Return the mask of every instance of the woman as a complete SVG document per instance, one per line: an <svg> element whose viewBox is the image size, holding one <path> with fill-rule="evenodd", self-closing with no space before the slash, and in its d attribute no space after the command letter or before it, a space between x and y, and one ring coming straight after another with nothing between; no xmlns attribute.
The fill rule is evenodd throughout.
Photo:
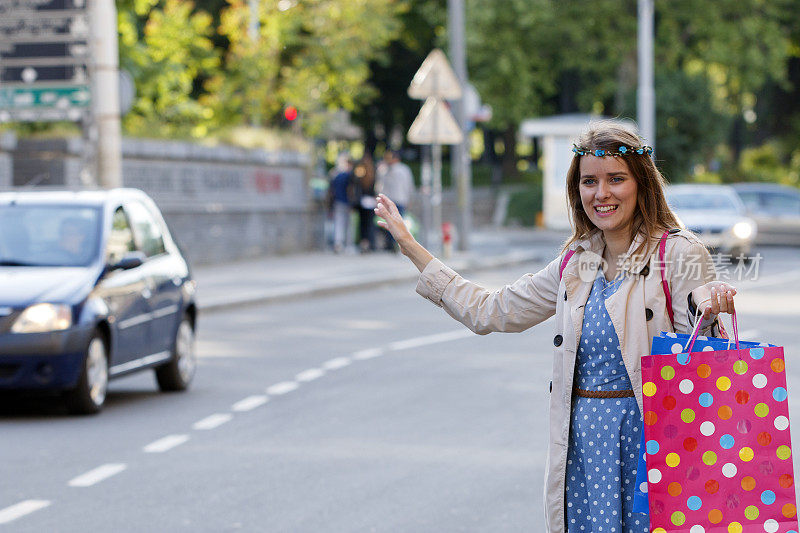
<svg viewBox="0 0 800 533"><path fill-rule="evenodd" d="M716 280L710 254L691 232L682 230L666 202L663 190L665 181L638 135L616 125L599 123L579 138L567 177L567 194L574 232L559 256L538 273L527 275L494 293L466 280L436 259L411 237L391 200L381 194L375 211L382 226L392 233L403 251L421 272L416 291L478 334L522 331L556 315L555 349L550 404L550 442L544 500L549 533L585 531L626 533L648 531L648 518L631 512L642 421L640 356L650 353L651 338L663 331L692 332L696 305L701 313L701 333L714 335L719 312L734 312L734 287ZM662 285L660 259L664 260L669 296ZM667 243L662 257L658 250L663 235ZM672 317L666 307L670 297Z"/></svg>
<svg viewBox="0 0 800 533"><path fill-rule="evenodd" d="M376 251L374 228L374 210L376 206L375 197L375 169L373 160L370 154L366 153L356 166L354 173L357 180L359 193L357 202L358 206L360 238L359 244L361 253Z"/></svg>

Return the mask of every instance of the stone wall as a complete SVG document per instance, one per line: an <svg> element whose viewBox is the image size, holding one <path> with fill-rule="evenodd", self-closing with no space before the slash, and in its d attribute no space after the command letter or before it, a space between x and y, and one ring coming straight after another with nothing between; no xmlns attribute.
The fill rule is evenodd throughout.
<svg viewBox="0 0 800 533"><path fill-rule="evenodd" d="M210 147L183 142L123 139L123 185L145 190L159 206L176 240L193 263L212 263L270 255L306 251L325 247L326 208L322 202L314 200L308 185L313 163L307 154L292 152L270 152L229 147ZM31 185L74 188L82 187L82 139L26 139L7 149L0 145L0 188L4 179L15 186ZM494 194L488 188L473 190L473 226L478 227L491 224L494 210ZM457 197L455 191L443 191L443 221L457 222ZM10 167L4 175L3 156L8 150L13 154L13 180ZM411 208L417 216L422 204L419 198Z"/></svg>
<svg viewBox="0 0 800 533"><path fill-rule="evenodd" d="M13 180L13 167L12 152L16 146L16 137L10 133L0 134L0 189L3 189L11 187Z"/></svg>

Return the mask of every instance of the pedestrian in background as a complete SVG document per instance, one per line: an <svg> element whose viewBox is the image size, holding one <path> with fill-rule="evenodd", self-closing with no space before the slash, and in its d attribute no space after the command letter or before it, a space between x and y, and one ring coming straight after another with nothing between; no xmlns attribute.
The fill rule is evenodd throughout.
<svg viewBox="0 0 800 533"><path fill-rule="evenodd" d="M378 192L392 199L401 217L405 215L405 211L409 208L415 189L413 175L409 167L401 161L400 153L394 150L390 150L385 153L383 162L379 168L378 177ZM387 230L385 250L394 251L395 240L391 232Z"/></svg>
<svg viewBox="0 0 800 533"><path fill-rule="evenodd" d="M375 188L376 184L375 168L371 154L365 154L355 167L354 172L357 185L359 223L360 241L359 243L361 252L375 251L376 247L375 240L374 211L376 204L375 196L376 192Z"/></svg>
<svg viewBox="0 0 800 533"><path fill-rule="evenodd" d="M665 181L652 160L651 151L636 134L614 124L600 123L585 133L577 143L567 177L567 199L574 231L557 257L539 272L527 275L495 292L464 279L429 253L410 235L394 202L380 194L376 214L384 220L378 222L395 236L401 250L421 272L416 291L478 334L523 331L556 315L550 404L549 447L544 499L547 529L551 533L595 532L640 533L649 531L649 518L632 512L642 419L641 356L650 354L652 339L663 331L691 333L697 319L702 334L718 334L717 313L734 311L734 287L715 280L716 275L710 254L693 233L681 229L664 196ZM662 284L660 260L664 259L667 291ZM687 262L700 268L679 268Z"/></svg>
<svg viewBox="0 0 800 533"><path fill-rule="evenodd" d="M334 232L333 247L336 254L344 251L348 244L348 237L351 213L354 197L355 183L352 172L352 162L348 154L339 154L336 166L332 172L333 176L329 188L333 217Z"/></svg>

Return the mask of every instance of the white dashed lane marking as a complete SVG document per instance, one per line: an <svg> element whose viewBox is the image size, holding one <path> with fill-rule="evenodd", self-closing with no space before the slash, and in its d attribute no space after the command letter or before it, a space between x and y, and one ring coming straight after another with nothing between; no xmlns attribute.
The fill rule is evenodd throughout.
<svg viewBox="0 0 800 533"><path fill-rule="evenodd" d="M291 381L293 382L280 382L271 386L266 389L266 392L270 395L281 395L295 390L299 387L298 383Z"/></svg>
<svg viewBox="0 0 800 533"><path fill-rule="evenodd" d="M324 363L323 366L325 369L334 370L349 366L351 362L350 358L346 357L337 357L339 358L332 359Z"/></svg>
<svg viewBox="0 0 800 533"><path fill-rule="evenodd" d="M352 355L353 359L358 360L365 360L382 356L385 353L383 349L377 348L367 349L356 352Z"/></svg>
<svg viewBox="0 0 800 533"><path fill-rule="evenodd" d="M264 395L255 395L246 398L236 403L232 406L232 410L238 412L243 412L252 410L268 402L268 397Z"/></svg>
<svg viewBox="0 0 800 533"><path fill-rule="evenodd" d="M226 413L224 414L214 414L207 417L193 424L193 429L198 430L209 430L214 429L231 420L234 417L230 414Z"/></svg>
<svg viewBox="0 0 800 533"><path fill-rule="evenodd" d="M48 506L52 503L46 500L26 500L1 510L0 511L0 524L5 524L11 522Z"/></svg>
<svg viewBox="0 0 800 533"><path fill-rule="evenodd" d="M181 434L179 435L170 435L149 444L143 448L143 451L147 453L160 453L165 452L184 443L189 440L189 435Z"/></svg>
<svg viewBox="0 0 800 533"><path fill-rule="evenodd" d="M322 369L312 368L299 373L293 381L278 382L266 389L267 394L275 396L285 394L299 388L299 382L309 382L323 377L326 373L324 369L333 370L343 368L352 364L353 360L367 360L385 355L386 350L382 348L370 348L353 353L351 357L338 357L325 362ZM450 332L414 338L389 344L388 350L403 350L470 337L474 334L466 329ZM109 478L127 469L127 465L120 463L108 463L78 476L67 482L70 487L89 487ZM0 510L0 524L8 523L51 505L51 501L30 499ZM143 447L144 453L162 453L172 449L188 441L190 436L186 434L167 435ZM194 430L208 430L216 428L232 419L233 415L226 413L219 413L208 416L192 425ZM232 410L236 412L250 411L268 402L268 395L252 395L233 404Z"/></svg>
<svg viewBox="0 0 800 533"><path fill-rule="evenodd" d="M389 345L389 349L397 351L407 349L415 348L432 344L451 341L474 336L476 334L468 330L458 330L449 332L419 337L393 343Z"/></svg>
<svg viewBox="0 0 800 533"><path fill-rule="evenodd" d="M86 473L76 477L69 481L67 485L74 487L89 487L123 471L128 467L124 464L116 463L111 463L100 466Z"/></svg>
<svg viewBox="0 0 800 533"><path fill-rule="evenodd" d="M295 378L297 381L304 382L309 382L317 379L325 375L325 372L322 370L317 368L313 368L304 371L296 375Z"/></svg>

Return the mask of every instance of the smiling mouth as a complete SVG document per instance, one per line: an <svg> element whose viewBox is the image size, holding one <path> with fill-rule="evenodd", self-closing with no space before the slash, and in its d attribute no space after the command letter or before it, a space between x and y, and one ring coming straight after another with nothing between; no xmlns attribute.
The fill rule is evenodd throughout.
<svg viewBox="0 0 800 533"><path fill-rule="evenodd" d="M604 206L595 206L594 209L599 213L609 213L614 211L619 207L616 205L608 205Z"/></svg>

